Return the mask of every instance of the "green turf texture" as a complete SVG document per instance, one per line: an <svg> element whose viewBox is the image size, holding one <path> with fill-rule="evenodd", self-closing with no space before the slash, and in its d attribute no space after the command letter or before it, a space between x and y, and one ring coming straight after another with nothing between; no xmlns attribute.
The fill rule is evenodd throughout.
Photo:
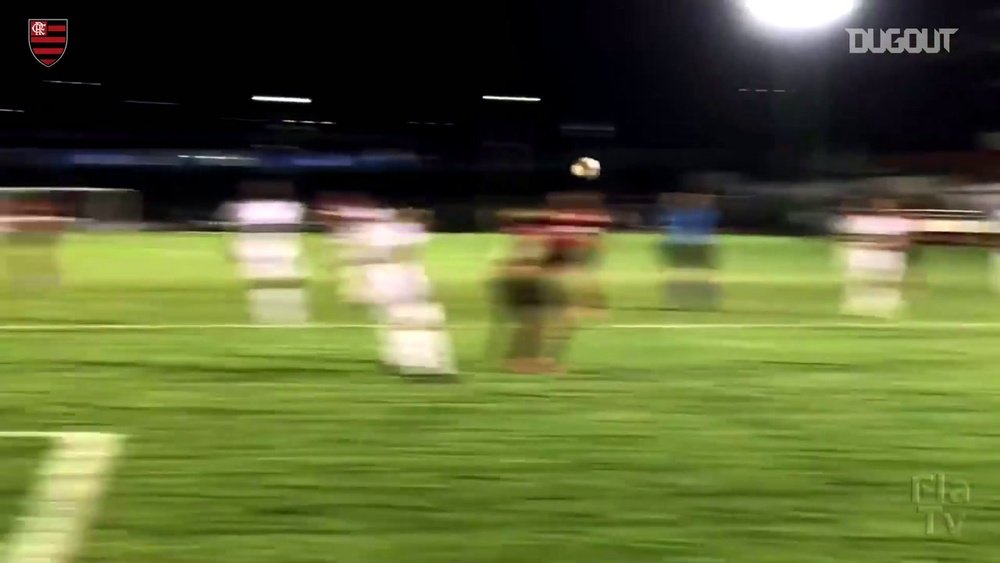
<svg viewBox="0 0 1000 563"><path fill-rule="evenodd" d="M427 256L436 287L449 312L463 376L457 384L420 384L380 373L375 366L375 337L369 329L235 329L0 331L0 430L93 430L126 433L129 439L78 561L112 563L395 563L908 562L996 560L1000 544L1000 328L935 326L933 321L1000 323L1000 298L989 292L987 255L974 250L934 249L928 253L909 292L908 320L926 322L920 326L816 327L836 321L840 287L834 249L826 241L744 237L725 239L721 264L727 307L720 313L683 313L664 310L654 237L639 235L612 236L603 274L612 296L612 323L805 324L809 327L663 329L585 327L573 343L570 373L558 377L502 374L483 354L484 286L490 259L504 241L488 235L449 235L436 238ZM59 290L3 291L0 325L245 323L241 289L221 235L108 235L73 236L64 246L65 284ZM930 536L911 498L911 478L936 472L971 484L971 503L947 508L964 519L958 535L949 535L942 517ZM0 530L10 530L45 444L0 438ZM365 314L337 303L333 280L324 269L325 240L309 239L316 317L326 323L368 322Z"/></svg>

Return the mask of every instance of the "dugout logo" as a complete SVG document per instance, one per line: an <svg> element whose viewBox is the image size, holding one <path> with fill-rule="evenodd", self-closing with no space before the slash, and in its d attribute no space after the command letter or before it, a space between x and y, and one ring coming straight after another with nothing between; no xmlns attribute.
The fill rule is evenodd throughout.
<svg viewBox="0 0 1000 563"><path fill-rule="evenodd" d="M862 54L869 53L882 54L886 53L893 54L936 54L941 52L950 53L951 49L951 37L958 32L957 28L930 29L924 28L911 28L903 29L897 28L881 29L845 28L850 37L849 50L850 54Z"/></svg>
<svg viewBox="0 0 1000 563"><path fill-rule="evenodd" d="M45 67L51 67L63 58L68 44L68 19L29 19L28 24L29 47L33 58Z"/></svg>

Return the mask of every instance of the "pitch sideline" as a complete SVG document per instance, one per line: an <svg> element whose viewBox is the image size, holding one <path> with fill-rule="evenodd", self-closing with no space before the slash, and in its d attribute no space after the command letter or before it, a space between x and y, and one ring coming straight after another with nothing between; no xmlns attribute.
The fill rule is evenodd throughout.
<svg viewBox="0 0 1000 563"><path fill-rule="evenodd" d="M113 461L120 453L124 436L119 434L98 432L0 432L0 438L42 438L51 440L53 446L45 456L37 478L26 502L26 513L18 519L5 546L2 560L6 563L70 563L82 544L84 535L106 485Z"/></svg>

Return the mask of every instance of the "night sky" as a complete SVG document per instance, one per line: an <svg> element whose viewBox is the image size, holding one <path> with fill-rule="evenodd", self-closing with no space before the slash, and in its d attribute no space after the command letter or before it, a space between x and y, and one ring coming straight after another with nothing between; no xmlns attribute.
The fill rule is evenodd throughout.
<svg viewBox="0 0 1000 563"><path fill-rule="evenodd" d="M615 128L612 144L635 147L752 149L816 143L838 149L881 151L961 149L973 147L977 132L1000 129L1000 52L989 44L1000 36L1000 12L983 10L994 2L899 0L867 1L859 12L828 30L777 35L747 21L739 3L726 0L574 1L398 4L378 1L293 9L268 5L246 10L195 10L155 3L106 14L78 7L66 12L39 6L40 13L4 8L0 13L0 61L5 71L0 106L21 108L22 114L0 113L1 142L11 147L43 142L38 131L76 130L84 143L87 131L131 131L136 143L154 142L158 131L209 143L240 144L249 128L266 127L270 121L290 118L337 121L337 132L324 137L328 144L366 143L366 135L414 134L432 145L440 136L459 146L506 138L551 147L561 143L560 124L587 124ZM846 27L958 27L950 55L848 55ZM27 46L28 17L69 18L69 42L65 58L48 70L33 60ZM248 100L254 94L309 96L315 103L302 107L266 107ZM541 104L485 103L482 94L540 96ZM100 87L54 85L43 80L100 81ZM127 99L178 102L178 106L134 106ZM261 122L221 121L226 118L265 119Z"/></svg>

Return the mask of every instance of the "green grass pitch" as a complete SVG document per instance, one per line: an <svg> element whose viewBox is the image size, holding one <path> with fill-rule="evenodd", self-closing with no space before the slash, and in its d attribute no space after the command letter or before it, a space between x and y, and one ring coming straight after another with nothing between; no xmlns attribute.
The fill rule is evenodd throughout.
<svg viewBox="0 0 1000 563"><path fill-rule="evenodd" d="M106 431L129 436L76 561L111 563L396 563L909 562L994 560L1000 547L1000 298L989 291L987 256L973 250L935 249L927 254L909 292L909 309L901 325L864 321L836 327L840 276L833 247L821 240L740 237L725 239L722 256L725 310L714 314L663 311L654 237L614 235L603 273L613 301L612 327L593 325L580 330L571 349L571 373L552 377L503 374L484 358L484 280L502 238L485 235L440 235L429 250L428 261L437 292L448 308L463 376L456 385L415 384L376 371L374 334L365 328L250 329L195 326L246 323L241 291L222 236L201 234L75 235L63 247L65 278L60 289L3 290L0 307L0 431ZM0 438L0 533L12 529L44 452L44 441ZM911 496L912 478L936 473L970 484L971 498L943 506L954 525L939 512L932 534ZM367 323L366 315L338 304L321 238L309 239L315 316L324 323ZM188 325L166 330L99 330L103 324ZM59 330L21 330L32 325L59 325ZM924 510L936 500L924 490Z"/></svg>

